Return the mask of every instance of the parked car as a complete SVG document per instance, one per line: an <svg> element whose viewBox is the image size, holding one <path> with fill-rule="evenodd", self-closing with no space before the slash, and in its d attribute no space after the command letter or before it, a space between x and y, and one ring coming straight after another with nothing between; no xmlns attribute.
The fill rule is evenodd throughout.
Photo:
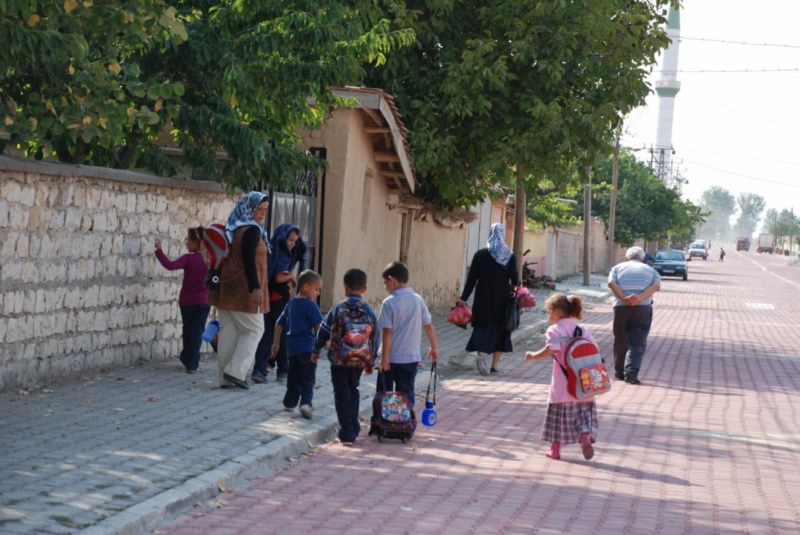
<svg viewBox="0 0 800 535"><path fill-rule="evenodd" d="M685 256L683 251L679 250L660 250L655 253L653 268L662 276L671 276L680 277L684 280L688 280L688 267Z"/></svg>
<svg viewBox="0 0 800 535"><path fill-rule="evenodd" d="M702 240L697 240L690 245L688 252L688 260L690 260L694 257L700 257L704 259L702 260L707 260L708 252L706 242Z"/></svg>

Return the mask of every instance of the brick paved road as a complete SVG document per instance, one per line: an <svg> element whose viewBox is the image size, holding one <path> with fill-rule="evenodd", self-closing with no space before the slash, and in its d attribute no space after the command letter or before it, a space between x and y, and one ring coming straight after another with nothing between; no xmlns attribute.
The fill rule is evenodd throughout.
<svg viewBox="0 0 800 535"><path fill-rule="evenodd" d="M800 519L800 409L797 405L800 370L798 323L800 316L800 266L787 267L785 257L730 252L724 263L691 261L689 281L667 279L656 299L655 320L639 387L617 383L612 392L599 400L600 428L595 459L584 461L575 445L564 449L561 461L547 460L539 438L550 366L522 363L520 351L507 357L506 374L488 380L469 374L447 380L437 403L440 422L434 429L421 427L410 445L362 439L352 449L334 443L323 446L284 469L268 473L198 506L194 511L156 529L162 534L321 533L520 533L664 533L747 533L770 534L799 533ZM593 308L585 319L604 351L610 355L612 310L609 302Z"/></svg>

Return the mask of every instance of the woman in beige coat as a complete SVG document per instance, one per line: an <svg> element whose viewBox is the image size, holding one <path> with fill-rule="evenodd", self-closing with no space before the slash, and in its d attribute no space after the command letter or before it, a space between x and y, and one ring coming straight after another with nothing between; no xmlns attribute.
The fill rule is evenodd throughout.
<svg viewBox="0 0 800 535"><path fill-rule="evenodd" d="M243 389L249 388L246 378L253 365L255 351L264 330L263 314L269 311L269 303L267 287L267 235L262 225L268 208L268 195L253 190L241 197L226 223L226 233L230 246L229 257L223 266L219 288L210 292L209 303L217 307L220 324L218 348L218 364L220 372L220 384L222 388L237 387Z"/></svg>

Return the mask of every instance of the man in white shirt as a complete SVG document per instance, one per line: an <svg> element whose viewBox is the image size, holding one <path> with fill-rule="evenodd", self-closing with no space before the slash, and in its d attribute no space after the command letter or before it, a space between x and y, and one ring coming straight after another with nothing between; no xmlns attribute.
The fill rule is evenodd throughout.
<svg viewBox="0 0 800 535"><path fill-rule="evenodd" d="M660 277L655 269L643 262L646 252L640 247L631 247L626 252L627 261L614 266L609 273L608 284L615 296L613 332L614 333L615 377L627 383L637 385L642 384L638 377L645 350L652 320L652 295L660 289Z"/></svg>

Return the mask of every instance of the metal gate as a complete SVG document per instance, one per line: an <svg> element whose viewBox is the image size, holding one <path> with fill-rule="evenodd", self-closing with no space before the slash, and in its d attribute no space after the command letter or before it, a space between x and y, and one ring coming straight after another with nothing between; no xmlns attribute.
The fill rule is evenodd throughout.
<svg viewBox="0 0 800 535"><path fill-rule="evenodd" d="M267 222L267 229L271 237L274 229L281 224L288 223L295 225L300 229L308 250L307 267L321 273L322 259L322 229L318 222L322 221L324 201L325 179L325 169L319 171L309 170L298 173L293 187L288 191L269 189L270 201ZM326 148L312 148L310 152L316 159L326 160Z"/></svg>

